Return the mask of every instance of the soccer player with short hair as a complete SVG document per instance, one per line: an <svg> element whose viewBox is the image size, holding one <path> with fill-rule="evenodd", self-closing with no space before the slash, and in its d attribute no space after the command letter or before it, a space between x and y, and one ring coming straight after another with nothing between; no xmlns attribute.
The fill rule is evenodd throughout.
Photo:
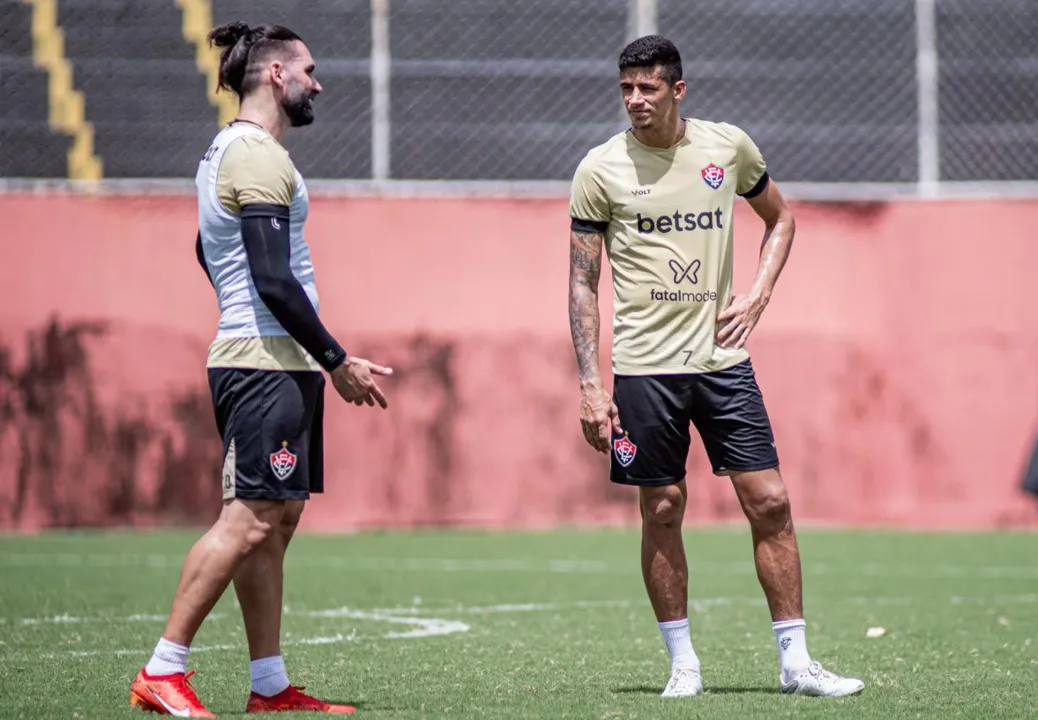
<svg viewBox="0 0 1038 720"><path fill-rule="evenodd" d="M307 711L340 714L355 712L353 706L332 704L311 697L289 682L280 648L284 555L309 497L323 491L323 401L326 371L340 397L357 405L388 407L385 395L371 375L389 375L391 370L347 354L321 322L312 260L303 229L310 207L305 184L281 142L288 128L309 125L314 119L313 98L323 90L314 75L315 63L304 42L292 31L276 25L249 26L240 22L213 29L208 40L221 49L219 88L232 90L241 98L238 117L219 132L200 161L197 174L199 232L195 243L198 259L215 289L220 309L219 327L209 350L207 369L217 424L224 445L223 506L219 519L187 554L168 621L151 659L131 683L130 702L145 710L188 717L213 717L196 695L186 668L190 644L206 616L232 581L243 616L251 661L251 689L246 712Z"/></svg>
<svg viewBox="0 0 1038 720"><path fill-rule="evenodd" d="M598 451L610 454L612 483L639 487L642 528L641 562L646 589L671 658L671 674L662 696L695 696L703 691L699 660L691 643L687 607L688 571L681 531L687 494L685 475L691 424L700 435L715 474L729 477L750 525L758 577L767 599L778 649L781 693L832 697L857 694L865 687L860 680L833 675L812 659L806 648L800 556L770 423L745 343L767 305L794 238L794 219L753 140L735 125L681 117L680 103L686 91L679 51L668 39L655 35L636 39L619 54L620 88L632 127L590 150L578 165L571 187L569 315L582 393L580 415L585 439ZM736 196L746 199L765 226L758 271L749 293L733 297L733 207ZM603 244L612 270L614 307L611 398L600 375L598 285Z"/></svg>

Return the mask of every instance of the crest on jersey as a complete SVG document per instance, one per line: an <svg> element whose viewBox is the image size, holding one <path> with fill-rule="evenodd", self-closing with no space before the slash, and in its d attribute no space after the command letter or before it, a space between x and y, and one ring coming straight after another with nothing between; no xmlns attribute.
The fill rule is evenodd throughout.
<svg viewBox="0 0 1038 720"><path fill-rule="evenodd" d="M719 189L723 183L725 175L724 168L711 163L703 168L701 172L704 182L714 190Z"/></svg>
<svg viewBox="0 0 1038 720"><path fill-rule="evenodd" d="M625 435L622 437L618 438L613 441L613 451L617 461L621 466L626 467L632 463L635 457L637 450L637 446Z"/></svg>
<svg viewBox="0 0 1038 720"><path fill-rule="evenodd" d="M278 479L283 480L290 476L295 470L297 463L297 455L291 452L287 449L288 441L282 441L282 445L281 449L270 455L270 464L273 472Z"/></svg>

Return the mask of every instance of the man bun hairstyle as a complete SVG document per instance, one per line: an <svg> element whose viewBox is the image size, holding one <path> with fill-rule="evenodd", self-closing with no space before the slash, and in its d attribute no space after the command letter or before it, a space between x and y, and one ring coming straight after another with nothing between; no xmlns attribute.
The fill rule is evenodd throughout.
<svg viewBox="0 0 1038 720"><path fill-rule="evenodd" d="M283 50L287 43L302 40L296 33L282 26L267 24L251 27L241 20L212 29L207 38L209 46L222 48L219 68L218 89L233 90L241 99L257 86L257 71L268 59L273 52Z"/></svg>
<svg viewBox="0 0 1038 720"><path fill-rule="evenodd" d="M659 35L648 35L634 40L624 48L619 57L619 68L621 72L630 68L640 68L651 69L659 65L662 79L671 85L682 79L683 74L681 56L676 46L668 39Z"/></svg>

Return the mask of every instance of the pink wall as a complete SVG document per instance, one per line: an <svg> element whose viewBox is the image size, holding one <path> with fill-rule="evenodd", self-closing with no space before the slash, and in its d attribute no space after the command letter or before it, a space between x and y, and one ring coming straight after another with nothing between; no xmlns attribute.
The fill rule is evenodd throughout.
<svg viewBox="0 0 1038 720"><path fill-rule="evenodd" d="M1038 321L1028 292L1038 260L1037 202L938 202L843 205L794 204L799 228L793 254L751 346L800 522L979 527L1031 522L1036 514L1016 488L1038 426ZM400 374L386 383L392 405L388 412L348 407L330 395L327 421L328 492L307 510L307 527L324 530L418 522L540 526L564 522L617 522L637 519L633 491L608 485L605 459L583 444L577 416L578 398L566 310L568 246L565 201L314 199L308 231L318 273L324 319L350 350L395 364ZM0 527L29 529L47 524L205 522L217 496L219 447L204 396L185 396L205 389L204 354L218 320L212 291L194 260L195 211L192 197L94 197L13 195L0 197L5 226L0 334L34 393L58 383L24 371L27 331L41 329L48 320L107 320L106 332L88 342L88 379L74 379L52 413L33 411L28 392L4 386L16 409L0 430L7 452L33 458L0 466ZM690 515L700 521L740 517L729 484L712 476L697 446L690 460ZM737 214L737 289L747 287L755 268L761 226L743 206ZM188 474L202 502L165 513ZM136 419L140 437L125 429L127 418ZM168 419L178 396L180 421ZM57 362L39 350L36 364Z"/></svg>

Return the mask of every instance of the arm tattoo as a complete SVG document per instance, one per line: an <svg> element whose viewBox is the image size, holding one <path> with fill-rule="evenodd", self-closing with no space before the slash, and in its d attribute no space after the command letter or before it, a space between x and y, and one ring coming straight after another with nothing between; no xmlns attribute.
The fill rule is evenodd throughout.
<svg viewBox="0 0 1038 720"><path fill-rule="evenodd" d="M591 381L599 377L598 354L600 320L598 302L598 285L600 276L603 235L599 233L587 233L571 231L570 248L569 314L571 334L577 360L581 382Z"/></svg>

